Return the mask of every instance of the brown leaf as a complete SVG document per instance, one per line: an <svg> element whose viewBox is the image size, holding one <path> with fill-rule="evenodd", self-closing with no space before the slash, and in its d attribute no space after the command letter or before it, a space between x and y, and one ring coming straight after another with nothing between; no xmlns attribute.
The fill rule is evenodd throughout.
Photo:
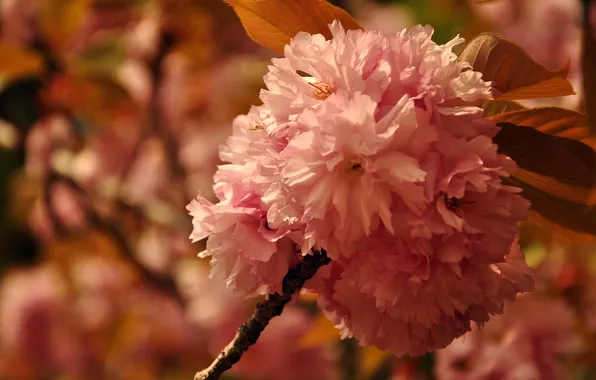
<svg viewBox="0 0 596 380"><path fill-rule="evenodd" d="M303 336L298 343L299 347L304 348L318 347L338 341L340 337L339 330L321 313L314 322L308 333Z"/></svg>
<svg viewBox="0 0 596 380"><path fill-rule="evenodd" d="M590 22L587 18L584 21L583 36L582 40L583 48L582 61L583 83L584 98L585 108L588 115L589 123L592 134L596 136L596 51L596 33ZM586 14L589 14L590 10L589 9L585 9ZM596 7L593 1L591 7Z"/></svg>
<svg viewBox="0 0 596 380"><path fill-rule="evenodd" d="M532 205L532 209L548 220L553 222L560 226L574 231L580 234L588 234L596 236L596 206L587 204L574 202L548 193L515 178L511 177L503 182L523 189L523 196L530 201Z"/></svg>
<svg viewBox="0 0 596 380"><path fill-rule="evenodd" d="M567 130L557 123L555 119L546 118L541 125L537 120L542 120L539 113L527 112L531 117L524 118L517 113L526 111L516 111L496 116L510 117L513 121L534 120L534 124L528 122L530 126L518 125L507 122L498 122L501 129L494 139L499 148L499 152L508 155L522 168L505 181L524 190L522 195L532 202L532 209L549 221L582 234L596 234L596 198L596 151L590 146L579 141L545 133L540 131L541 127L553 133L563 133ZM571 130L575 129L573 122L581 119L581 114L576 115L569 111L567 120Z"/></svg>
<svg viewBox="0 0 596 380"><path fill-rule="evenodd" d="M494 115L498 115L504 113L527 109L522 105L514 101L504 100L491 100L489 101L485 101L483 105L484 113L484 117L489 117Z"/></svg>
<svg viewBox="0 0 596 380"><path fill-rule="evenodd" d="M40 2L39 17L39 26L44 37L56 54L63 55L66 51L74 36L86 22L85 18L90 8L90 0L45 0Z"/></svg>
<svg viewBox="0 0 596 380"><path fill-rule="evenodd" d="M361 348L360 359L360 366L359 364L361 378L365 379L370 378L383 362L387 359L393 356L391 352L386 350L382 351L373 346L366 346Z"/></svg>
<svg viewBox="0 0 596 380"><path fill-rule="evenodd" d="M590 137L590 132L586 115L572 110L556 107L538 107L540 108L520 109L487 117L498 122L504 122L531 127L549 135L568 138L581 141Z"/></svg>
<svg viewBox="0 0 596 380"><path fill-rule="evenodd" d="M13 42L5 40L0 40L0 54L3 58L0 62L0 86L4 86L9 82L13 80L25 77L32 76L42 73L44 69L44 62L42 56L28 49Z"/></svg>
<svg viewBox="0 0 596 380"><path fill-rule="evenodd" d="M273 50L282 55L284 47L297 33L302 31L314 34L319 33L328 38L331 36L328 25L337 18L346 29L362 29L355 19L342 9L335 6L324 0L224 0L233 7L249 36L258 43Z"/></svg>
<svg viewBox="0 0 596 380"><path fill-rule="evenodd" d="M571 84L566 78L569 69L569 65L557 71L551 71L535 61L519 46L493 33L483 33L471 40L461 52L459 59L470 63L475 71L483 72L483 80L494 82L494 88L498 91L498 100L507 100L541 98L571 95L575 93Z"/></svg>
<svg viewBox="0 0 596 380"><path fill-rule="evenodd" d="M590 190L596 185L596 152L589 146L578 141L563 137L549 135L529 126L517 125L507 122L498 122L501 129L493 140L499 147L499 152L508 155L522 168L540 174L552 177L565 183Z"/></svg>

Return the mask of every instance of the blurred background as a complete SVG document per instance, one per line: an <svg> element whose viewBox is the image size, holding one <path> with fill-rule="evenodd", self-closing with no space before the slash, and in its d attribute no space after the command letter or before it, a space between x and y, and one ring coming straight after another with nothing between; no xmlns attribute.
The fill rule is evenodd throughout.
<svg viewBox="0 0 596 380"><path fill-rule="evenodd" d="M196 371L208 365L250 313L256 301L239 299L228 293L222 284L208 280L208 264L195 256L203 247L188 243L191 223L184 206L199 192L212 196L211 181L218 162L217 148L231 132L231 120L255 103L272 53L250 41L232 10L221 0L0 0L0 380L64 379L109 380L191 379ZM527 223L520 238L528 261L537 271L537 292L523 297L480 331L475 331L435 354L417 358L396 358L370 347L362 348L351 339L340 341L337 331L318 313L313 296L303 295L272 323L260 340L227 376L231 379L273 380L540 379L596 379L596 246L591 238ZM336 0L367 28L393 33L418 23L433 25L436 41L443 44L458 34L468 39L483 31L495 31L525 48L537 60L553 70L570 63L569 76L579 95L530 102L530 105L553 105L582 110L580 60L583 15L580 0Z"/></svg>

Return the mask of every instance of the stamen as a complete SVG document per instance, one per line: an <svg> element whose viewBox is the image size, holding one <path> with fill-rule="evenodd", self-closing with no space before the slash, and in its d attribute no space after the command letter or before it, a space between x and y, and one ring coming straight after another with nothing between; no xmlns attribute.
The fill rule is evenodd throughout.
<svg viewBox="0 0 596 380"><path fill-rule="evenodd" d="M347 163L345 173L352 172L364 172L364 167L363 169L362 163L360 159L349 159Z"/></svg>
<svg viewBox="0 0 596 380"><path fill-rule="evenodd" d="M316 89L316 90L313 94L315 98L319 100L323 100L330 96L334 91L334 89L326 83L320 82L313 83L309 82L309 86L310 85Z"/></svg>
<svg viewBox="0 0 596 380"><path fill-rule="evenodd" d="M447 197L449 196L445 193L443 193L444 201L447 208L447 209L452 210L460 206L460 199L455 197Z"/></svg>

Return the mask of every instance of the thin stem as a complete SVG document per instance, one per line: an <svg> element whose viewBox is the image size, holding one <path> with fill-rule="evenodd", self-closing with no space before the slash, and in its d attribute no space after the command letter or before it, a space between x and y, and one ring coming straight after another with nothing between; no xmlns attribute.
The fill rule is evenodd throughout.
<svg viewBox="0 0 596 380"><path fill-rule="evenodd" d="M284 307L291 299L293 294L299 291L307 280L313 277L319 268L331 262L324 249L304 257L302 261L294 268L288 271L282 282L282 294L275 294L269 295L268 299L258 303L253 314L238 330L234 338L221 352L209 367L195 375L194 380L214 380L219 379L221 375L239 361L245 351L256 342L272 318L281 315Z"/></svg>

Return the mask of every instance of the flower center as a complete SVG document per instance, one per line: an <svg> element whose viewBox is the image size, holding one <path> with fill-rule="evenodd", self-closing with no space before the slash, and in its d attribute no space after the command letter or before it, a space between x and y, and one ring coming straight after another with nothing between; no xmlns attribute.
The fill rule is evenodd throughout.
<svg viewBox="0 0 596 380"><path fill-rule="evenodd" d="M346 163L346 167L345 171L346 173L355 172L364 172L364 170L361 159L355 158L357 159L349 159Z"/></svg>
<svg viewBox="0 0 596 380"><path fill-rule="evenodd" d="M320 82L311 83L309 82L310 85L315 88L314 97L319 100L323 100L330 96L334 91L334 89L326 83Z"/></svg>
<svg viewBox="0 0 596 380"><path fill-rule="evenodd" d="M460 206L460 199L455 197L447 197L449 196L445 193L443 193L443 198L447 209L451 210L455 209Z"/></svg>

